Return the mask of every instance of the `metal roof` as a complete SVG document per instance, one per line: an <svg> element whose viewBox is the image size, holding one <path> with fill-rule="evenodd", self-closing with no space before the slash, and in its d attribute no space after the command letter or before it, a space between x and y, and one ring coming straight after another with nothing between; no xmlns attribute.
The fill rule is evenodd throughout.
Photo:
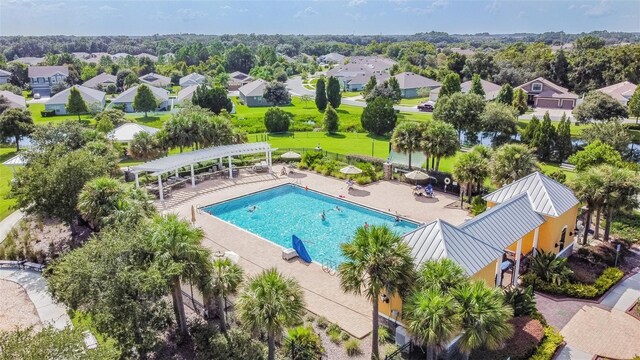
<svg viewBox="0 0 640 360"><path fill-rule="evenodd" d="M267 82L261 79L258 79L243 86L238 89L239 92L245 96L263 96L266 86Z"/></svg>
<svg viewBox="0 0 640 360"><path fill-rule="evenodd" d="M111 101L112 104L121 103L133 103L135 97L138 89L140 85L138 85L128 89L123 92L117 97ZM151 85L143 84L150 89L157 101L162 102L168 100L169 96L169 91Z"/></svg>
<svg viewBox="0 0 640 360"><path fill-rule="evenodd" d="M411 252L416 264L420 264L427 261L448 258L460 265L468 275L473 275L502 255L503 252L502 248L496 247L469 234L440 219L425 225L403 236L404 240L411 248Z"/></svg>
<svg viewBox="0 0 640 360"><path fill-rule="evenodd" d="M485 196L485 200L496 203L502 203L522 193L527 193L530 199L532 208L539 213L553 217L558 217L579 203L572 190L539 172L536 172L503 187Z"/></svg>
<svg viewBox="0 0 640 360"><path fill-rule="evenodd" d="M106 93L95 89L79 85L75 85L58 93L53 96L47 101L44 103L47 105L55 105L59 104L66 105L70 96L71 90L74 88L78 90L83 100L89 105L96 103L102 103L105 99Z"/></svg>
<svg viewBox="0 0 640 360"><path fill-rule="evenodd" d="M10 166L22 166L26 164L26 160L23 156L19 154L9 159L2 163L3 165Z"/></svg>
<svg viewBox="0 0 640 360"><path fill-rule="evenodd" d="M528 194L526 192L515 196L509 200L501 204L495 206L478 216L466 222L459 226L460 229L469 234L500 248L504 249L520 239L524 236L538 227L545 222L545 218L533 210Z"/></svg>
<svg viewBox="0 0 640 360"><path fill-rule="evenodd" d="M165 157L131 167L133 172L152 172L154 177L155 176L181 168L195 163L217 159L232 156L264 152L270 152L273 150L269 144L265 142L260 142L256 143L251 143L227 145L212 147Z"/></svg>
<svg viewBox="0 0 640 360"><path fill-rule="evenodd" d="M125 123L116 128L107 134L107 137L115 141L123 142L127 142L132 141L136 134L140 132L146 132L152 135L160 131L160 129L134 123Z"/></svg>

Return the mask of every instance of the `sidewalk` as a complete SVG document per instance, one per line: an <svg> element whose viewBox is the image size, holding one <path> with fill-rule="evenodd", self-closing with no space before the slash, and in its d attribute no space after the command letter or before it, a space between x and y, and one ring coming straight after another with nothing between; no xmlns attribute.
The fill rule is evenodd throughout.
<svg viewBox="0 0 640 360"><path fill-rule="evenodd" d="M0 269L0 279L11 281L18 284L24 288L35 307L43 326L50 325L57 329L63 329L67 326L71 326L71 321L66 312L66 308L60 304L56 304L46 290L46 282L40 273L27 270L9 269Z"/></svg>
<svg viewBox="0 0 640 360"><path fill-rule="evenodd" d="M15 211L0 222L0 245L4 241L6 237L14 226L24 217L24 214L21 210Z"/></svg>

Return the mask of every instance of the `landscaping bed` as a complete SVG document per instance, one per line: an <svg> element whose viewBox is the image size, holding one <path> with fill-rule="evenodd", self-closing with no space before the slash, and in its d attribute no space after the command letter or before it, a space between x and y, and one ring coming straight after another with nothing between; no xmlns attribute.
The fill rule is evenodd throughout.
<svg viewBox="0 0 640 360"><path fill-rule="evenodd" d="M501 360L509 358L513 360L523 360L527 359L536 352L539 345L543 340L545 336L545 328L542 323L538 320L528 316L514 317L510 322L514 329L514 333L512 337L506 341L504 347L498 350L484 350L474 351L471 356L471 359Z"/></svg>
<svg viewBox="0 0 640 360"><path fill-rule="evenodd" d="M574 298L589 299L598 298L623 278L624 274L620 269L611 267L603 271L602 275L597 278L593 284L580 283L574 282L566 282L559 284L551 283L547 282L540 278L534 273L525 274L522 278L523 286L532 286L536 291L553 295L565 296Z"/></svg>
<svg viewBox="0 0 640 360"><path fill-rule="evenodd" d="M632 304L630 308L626 310L626 313L630 315L640 321L640 297L637 301Z"/></svg>

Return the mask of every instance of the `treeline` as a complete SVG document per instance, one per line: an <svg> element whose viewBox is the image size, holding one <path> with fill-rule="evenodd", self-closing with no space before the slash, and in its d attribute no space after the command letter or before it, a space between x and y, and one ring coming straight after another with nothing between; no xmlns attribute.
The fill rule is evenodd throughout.
<svg viewBox="0 0 640 360"><path fill-rule="evenodd" d="M438 32L418 33L411 35L276 35L255 34L211 35L182 34L143 36L14 36L0 37L0 50L8 60L18 57L40 57L50 53L79 52L98 52L139 54L144 52L156 55L175 53L186 44L196 43L207 46L219 42L225 46L234 46L241 43L253 48L264 45L279 47L278 51L292 57L301 53L317 56L333 51L348 55L357 54L364 47L372 42L391 43L409 41L422 41L431 43L440 48L456 45L464 48L497 49L514 42L540 42L550 45L558 45L576 40L587 35L597 36L610 44L629 42L634 43L640 41L640 34L633 33L599 31L590 33L570 34L562 32L502 34L490 34L486 33L459 35Z"/></svg>

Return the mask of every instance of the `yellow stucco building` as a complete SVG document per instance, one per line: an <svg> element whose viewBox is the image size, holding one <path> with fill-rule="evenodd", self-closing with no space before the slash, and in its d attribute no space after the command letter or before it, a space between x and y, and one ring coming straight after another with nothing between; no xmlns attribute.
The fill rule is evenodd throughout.
<svg viewBox="0 0 640 360"><path fill-rule="evenodd" d="M571 190L565 186L539 172L535 172L484 197L488 207L487 211L460 225L455 226L442 220L423 225L411 232L404 235L404 239L412 249L412 255L417 266L427 261L448 258L460 265L469 277L483 281L492 286L503 286L502 276L506 269L510 270L511 280L515 285L522 266L527 256L541 250L567 256L571 253L574 243L579 202ZM402 311L402 299L394 294L386 294L378 301L381 315L391 321L401 323Z"/></svg>

